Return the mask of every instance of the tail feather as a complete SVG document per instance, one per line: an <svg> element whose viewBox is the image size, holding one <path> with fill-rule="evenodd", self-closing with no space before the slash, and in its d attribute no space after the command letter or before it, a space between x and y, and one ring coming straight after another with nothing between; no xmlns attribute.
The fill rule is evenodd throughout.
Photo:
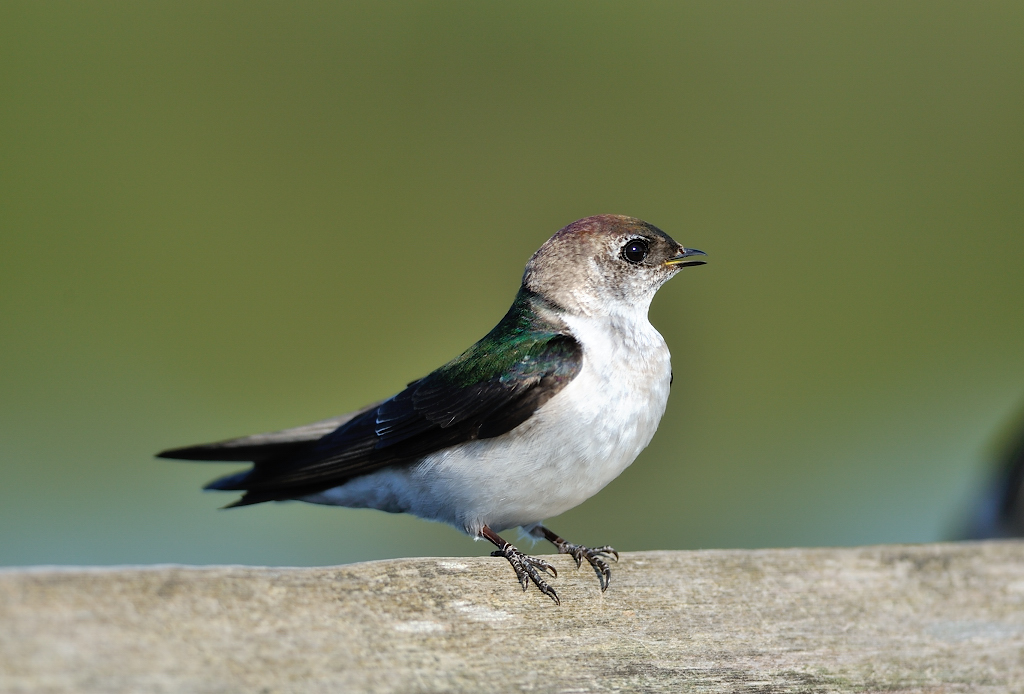
<svg viewBox="0 0 1024 694"><path fill-rule="evenodd" d="M220 508L223 510L240 507L262 503L269 499L259 499L252 496L253 495L246 494L235 501Z"/></svg>
<svg viewBox="0 0 1024 694"><path fill-rule="evenodd" d="M356 411L294 428L197 445L165 450L157 454L158 458L196 461L253 462L253 467L248 470L233 473L214 480L203 488L208 490L245 492L239 499L223 508L230 508L251 505L284 498L296 498L319 491L319 487L290 487L288 495L282 495L280 490L267 487L265 478L262 485L256 472L259 468L266 478L266 471L301 455L320 439L381 404L377 402Z"/></svg>
<svg viewBox="0 0 1024 694"><path fill-rule="evenodd" d="M219 478L207 484L204 488L206 490L231 491L244 491L248 488L246 482L252 471L250 469Z"/></svg>

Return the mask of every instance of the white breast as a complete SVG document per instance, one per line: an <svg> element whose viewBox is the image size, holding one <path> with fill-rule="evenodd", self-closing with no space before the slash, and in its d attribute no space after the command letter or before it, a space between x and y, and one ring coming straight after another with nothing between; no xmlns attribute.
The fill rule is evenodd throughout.
<svg viewBox="0 0 1024 694"><path fill-rule="evenodd" d="M432 454L409 468L381 470L305 500L316 502L403 512L451 524L475 536L485 524L495 530L535 523L567 511L597 493L629 466L652 439L667 404L671 375L670 355L664 340L643 315L616 319L575 317L565 318L570 330L583 347L583 365L579 374L525 423L500 437L470 442Z"/></svg>

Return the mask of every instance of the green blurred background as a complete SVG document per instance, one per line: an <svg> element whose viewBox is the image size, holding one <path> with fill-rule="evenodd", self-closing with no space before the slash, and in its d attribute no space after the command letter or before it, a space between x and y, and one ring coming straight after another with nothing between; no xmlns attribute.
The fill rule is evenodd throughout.
<svg viewBox="0 0 1024 694"><path fill-rule="evenodd" d="M489 550L446 527L382 513L278 503L220 513L231 496L199 492L201 484L238 466L155 461L160 449L295 425L343 412L385 396L451 358L489 330L510 304L527 257L554 231L577 218L604 211L639 216L711 255L708 266L683 272L656 298L651 317L673 350L676 380L668 411L652 447L602 494L551 523L558 532L583 543L611 543L621 550L931 541L952 535L984 480L993 440L1024 399L1024 8L1021 2L716 2L2 3L0 15L0 564L148 562L322 564L407 555L483 554Z"/></svg>

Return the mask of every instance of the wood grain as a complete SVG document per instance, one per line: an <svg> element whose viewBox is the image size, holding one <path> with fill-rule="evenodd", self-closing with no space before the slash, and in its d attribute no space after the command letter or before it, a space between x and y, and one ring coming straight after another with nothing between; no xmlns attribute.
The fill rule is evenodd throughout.
<svg viewBox="0 0 1024 694"><path fill-rule="evenodd" d="M164 566L99 569L47 568L0 571L0 691L7 692L748 692L1024 692L1024 542L995 542L854 548L626 553L614 568L611 588L602 596L593 572L577 569L567 556L554 557L561 607L532 589L524 594L501 558L405 559L316 569Z"/></svg>

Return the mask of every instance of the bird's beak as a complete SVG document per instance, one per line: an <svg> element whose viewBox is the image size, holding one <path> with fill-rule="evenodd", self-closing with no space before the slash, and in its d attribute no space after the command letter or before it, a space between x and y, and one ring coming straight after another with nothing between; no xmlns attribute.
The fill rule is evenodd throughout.
<svg viewBox="0 0 1024 694"><path fill-rule="evenodd" d="M695 249L690 249L681 247L678 255L672 257L665 261L665 265L682 267L695 266L706 264L705 260L687 260L694 256L707 256L705 252Z"/></svg>

